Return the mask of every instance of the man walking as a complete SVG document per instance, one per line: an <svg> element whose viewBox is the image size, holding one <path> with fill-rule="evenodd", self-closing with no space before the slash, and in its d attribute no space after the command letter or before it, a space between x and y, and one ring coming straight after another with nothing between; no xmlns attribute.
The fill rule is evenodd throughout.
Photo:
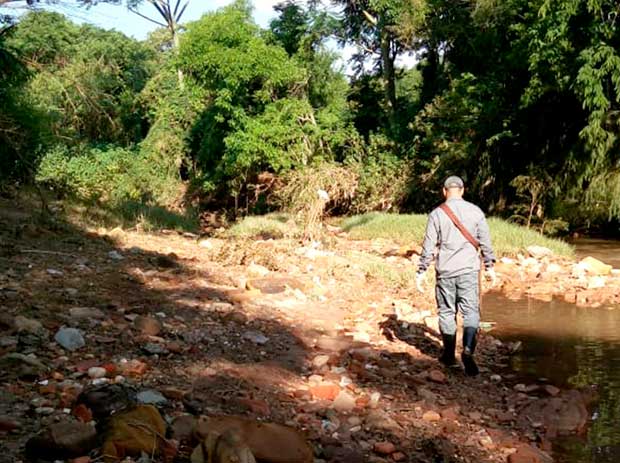
<svg viewBox="0 0 620 463"><path fill-rule="evenodd" d="M455 319L459 310L463 318L463 350L461 356L467 376L476 376L479 371L473 357L480 318L480 292L481 252L487 276L495 285L496 277L494 269L495 257L492 249L489 230L484 214L479 207L463 199L464 183L460 177L451 176L444 181L443 194L446 201L429 215L416 281L417 290L423 293L424 274L435 258L436 280L436 298L439 315L439 325L443 342L443 351L439 360L445 365L450 366L456 364L455 353L457 324Z"/></svg>

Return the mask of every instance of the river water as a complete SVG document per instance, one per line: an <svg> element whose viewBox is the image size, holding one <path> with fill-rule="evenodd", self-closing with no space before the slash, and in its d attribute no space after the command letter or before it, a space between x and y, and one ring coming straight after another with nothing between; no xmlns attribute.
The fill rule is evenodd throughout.
<svg viewBox="0 0 620 463"><path fill-rule="evenodd" d="M620 463L620 307L604 307L596 309L580 308L562 301L543 302L527 299L512 301L493 293L485 296L483 320L497 322L493 334L503 340L521 340L524 348L512 359L512 368L526 380L535 381L544 377L554 384L565 387L582 387L596 385L601 397L593 411L593 419L586 436L560 439L554 443L554 455L558 463ZM578 257L592 255L620 269L620 241L588 240L576 242Z"/></svg>

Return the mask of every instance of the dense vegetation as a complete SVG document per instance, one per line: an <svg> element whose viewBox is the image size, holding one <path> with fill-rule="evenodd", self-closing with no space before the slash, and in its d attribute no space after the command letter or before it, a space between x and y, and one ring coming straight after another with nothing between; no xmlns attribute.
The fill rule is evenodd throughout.
<svg viewBox="0 0 620 463"><path fill-rule="evenodd" d="M267 31L252 22L251 5L242 0L178 28L174 18L143 42L90 26L77 26L59 14L34 11L0 31L0 176L3 182L35 181L63 195L73 195L87 201L119 208L135 202L169 207L195 205L233 210L237 213L299 208L319 187L331 194L327 209L339 213L362 213L374 210L426 211L438 201L437 191L442 179L452 172L466 177L470 197L490 212L551 231L567 222L574 226L616 223L620 217L620 51L619 4L612 0L418 0L403 2L396 0L337 1L341 13L284 2L276 7L278 15ZM350 79L336 66L336 55L325 44L330 38L356 47ZM413 69L398 66L404 56L416 56Z"/></svg>

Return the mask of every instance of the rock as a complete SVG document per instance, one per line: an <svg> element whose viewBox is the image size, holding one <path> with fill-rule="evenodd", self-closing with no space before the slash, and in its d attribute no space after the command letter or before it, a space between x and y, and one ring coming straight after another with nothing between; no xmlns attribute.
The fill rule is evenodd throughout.
<svg viewBox="0 0 620 463"><path fill-rule="evenodd" d="M339 395L340 391L340 387L334 384L320 384L309 388L309 391L313 398L323 400L327 400L332 401Z"/></svg>
<svg viewBox="0 0 620 463"><path fill-rule="evenodd" d="M143 362L134 358L133 360L122 362L119 365L120 372L124 375L129 376L140 376L144 374L148 370L148 366Z"/></svg>
<svg viewBox="0 0 620 463"><path fill-rule="evenodd" d="M152 336L157 336L161 331L163 327L162 323L158 320L152 317L139 315L135 318L133 322L134 328L140 332L145 335Z"/></svg>
<svg viewBox="0 0 620 463"><path fill-rule="evenodd" d="M438 370L431 370L428 374L428 376L429 380L433 381L433 382L442 384L446 382L447 380L446 376L442 371Z"/></svg>
<svg viewBox="0 0 620 463"><path fill-rule="evenodd" d="M87 319L101 319L105 318L105 314L100 310L96 308L90 307L75 307L70 309L69 313L71 318L76 320Z"/></svg>
<svg viewBox="0 0 620 463"><path fill-rule="evenodd" d="M119 261L124 259L124 256L117 251L115 250L108 252L108 257L113 260Z"/></svg>
<svg viewBox="0 0 620 463"><path fill-rule="evenodd" d="M232 430L240 437L241 441L246 443L256 460L268 463L313 463L314 459L312 447L308 443L301 433L292 428L278 424L252 420L241 417L233 416L207 417L201 416L197 422L196 435L203 439L211 432L222 434Z"/></svg>
<svg viewBox="0 0 620 463"><path fill-rule="evenodd" d="M58 330L58 331L54 337L55 341L62 347L66 350L70 351L74 351L79 349L85 346L85 341L79 329L63 327Z"/></svg>
<svg viewBox="0 0 620 463"><path fill-rule="evenodd" d="M15 317L13 324L15 329L18 333L27 332L39 336L43 335L47 336L47 330L43 327L42 323L37 320L27 318L23 316L19 315Z"/></svg>
<svg viewBox="0 0 620 463"><path fill-rule="evenodd" d="M329 360L329 356L327 355L318 355L313 359L312 363L315 368L319 369L326 365L328 365L327 364Z"/></svg>
<svg viewBox="0 0 620 463"><path fill-rule="evenodd" d="M107 375L107 371L105 368L99 367L90 367L88 371L88 376L93 379L106 377L105 376Z"/></svg>
<svg viewBox="0 0 620 463"><path fill-rule="evenodd" d="M155 266L162 268L174 268L178 266L177 260L178 258L175 253L170 253L167 255L159 255L155 257Z"/></svg>
<svg viewBox="0 0 620 463"><path fill-rule="evenodd" d="M246 270L249 275L253 277L263 277L267 276L270 272L266 267L253 263L251 263L247 268Z"/></svg>
<svg viewBox="0 0 620 463"><path fill-rule="evenodd" d="M459 417L458 411L454 409L456 408L446 408L448 409L444 409L441 413L441 418L447 421L458 421Z"/></svg>
<svg viewBox="0 0 620 463"><path fill-rule="evenodd" d="M587 285L587 289L597 289L604 288L606 285L606 281L605 277L601 276L594 276L590 278L589 277Z"/></svg>
<svg viewBox="0 0 620 463"><path fill-rule="evenodd" d="M140 405L130 411L122 412L111 417L109 423L101 453L105 455L111 461L121 460L128 456L140 456L143 452L149 455L156 456L164 452L168 444L164 438L166 430L166 424L157 409L151 405Z"/></svg>
<svg viewBox="0 0 620 463"><path fill-rule="evenodd" d="M334 409L340 412L349 412L353 410L356 406L356 402L355 397L352 396L345 391L340 391L334 400L332 405Z"/></svg>
<svg viewBox="0 0 620 463"><path fill-rule="evenodd" d="M144 351L152 355L162 355L170 353L166 347L156 343L146 343L142 348Z"/></svg>
<svg viewBox="0 0 620 463"><path fill-rule="evenodd" d="M249 332L245 332L242 336L243 339L246 339L258 345L262 345L266 344L269 340L270 339L260 332L256 331L247 331Z"/></svg>
<svg viewBox="0 0 620 463"><path fill-rule="evenodd" d="M401 430L401 426L392 418L388 414L382 410L376 409L378 410L372 410L367 416L365 421L366 427L372 430L377 430L389 432L398 432Z"/></svg>
<svg viewBox="0 0 620 463"><path fill-rule="evenodd" d="M526 444L522 444L517 448L516 452L509 455L508 458L508 463L552 463L553 459L545 453L531 446Z"/></svg>
<svg viewBox="0 0 620 463"><path fill-rule="evenodd" d="M522 425L526 426L533 422L542 423L545 429L552 430L561 435L571 434L582 430L586 424L589 416L582 396L576 391L567 391L559 396L550 398L538 399L529 404L520 411L518 418L518 422Z"/></svg>
<svg viewBox="0 0 620 463"><path fill-rule="evenodd" d="M554 397L560 394L561 390L557 387L552 385L545 385L544 387L543 385L543 390L548 394L553 397Z"/></svg>
<svg viewBox="0 0 620 463"><path fill-rule="evenodd" d="M21 428L21 423L7 416L0 416L0 432L10 432L17 429Z"/></svg>
<svg viewBox="0 0 620 463"><path fill-rule="evenodd" d="M491 382L496 383L496 384L501 382L502 381L502 377L501 376L497 374L494 374L490 376L490 378Z"/></svg>
<svg viewBox="0 0 620 463"><path fill-rule="evenodd" d="M549 263L545 269L546 274L554 274L561 273L563 270L562 266L558 264L554 263Z"/></svg>
<svg viewBox="0 0 620 463"><path fill-rule="evenodd" d="M206 239L202 239L198 241L199 248L200 247L204 249L213 249L214 247L213 243L210 240Z"/></svg>
<svg viewBox="0 0 620 463"><path fill-rule="evenodd" d="M434 411L428 411L423 414L422 418L424 421L431 422L436 422L441 420L441 418L440 414Z"/></svg>
<svg viewBox="0 0 620 463"><path fill-rule="evenodd" d="M18 353L9 353L0 358L0 377L5 376L10 376L22 379L35 379L47 372L49 370L47 366L35 358Z"/></svg>
<svg viewBox="0 0 620 463"><path fill-rule="evenodd" d="M405 461L406 457L406 456L404 453L400 452L396 452L391 455L391 456L393 460L397 462L404 461Z"/></svg>
<svg viewBox="0 0 620 463"><path fill-rule="evenodd" d="M382 442L378 442L374 444L373 449L376 453L383 455L389 455L395 452L396 448L394 444L388 441L384 441Z"/></svg>
<svg viewBox="0 0 620 463"><path fill-rule="evenodd" d="M553 251L546 247L542 246L532 245L533 246L528 246L526 249L530 256L537 259L541 259L545 257L548 257L553 255Z"/></svg>
<svg viewBox="0 0 620 463"><path fill-rule="evenodd" d="M167 399L159 392L155 390L149 389L138 392L136 397L138 402L142 404L149 405L154 405L159 406L167 404Z"/></svg>
<svg viewBox="0 0 620 463"><path fill-rule="evenodd" d="M26 444L26 453L29 458L34 459L42 459L46 460L71 458L88 454L97 444L97 434L95 428L91 425L79 422L62 422L53 424L40 434L31 438Z"/></svg>
<svg viewBox="0 0 620 463"><path fill-rule="evenodd" d="M595 258L589 256L579 261L578 265L582 267L585 271L591 275L605 276L610 274L613 268L612 266L605 263Z"/></svg>
<svg viewBox="0 0 620 463"><path fill-rule="evenodd" d="M322 350L330 352L338 352L346 350L351 346L352 342L350 339L335 337L322 336L318 339L317 343L317 347Z"/></svg>
<svg viewBox="0 0 620 463"><path fill-rule="evenodd" d="M248 290L258 290L264 294L276 294L285 292L287 288L296 289L303 291L305 288L302 282L292 278L277 278L268 277L264 278L248 280L246 286Z"/></svg>
<svg viewBox="0 0 620 463"><path fill-rule="evenodd" d="M424 400L430 403L435 403L437 400L437 395L425 387L419 387L417 390L419 396Z"/></svg>

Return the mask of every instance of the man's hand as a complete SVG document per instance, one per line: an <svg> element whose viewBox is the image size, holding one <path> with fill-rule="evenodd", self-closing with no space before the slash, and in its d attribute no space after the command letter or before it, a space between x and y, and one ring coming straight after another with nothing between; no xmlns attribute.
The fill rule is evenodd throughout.
<svg viewBox="0 0 620 463"><path fill-rule="evenodd" d="M424 291L425 276L425 272L421 272L416 274L416 287L418 291L418 292L423 293Z"/></svg>
<svg viewBox="0 0 620 463"><path fill-rule="evenodd" d="M491 287L495 287L495 286L497 282L497 275L495 271L492 267L490 267L486 269L485 274L486 278L491 281Z"/></svg>

